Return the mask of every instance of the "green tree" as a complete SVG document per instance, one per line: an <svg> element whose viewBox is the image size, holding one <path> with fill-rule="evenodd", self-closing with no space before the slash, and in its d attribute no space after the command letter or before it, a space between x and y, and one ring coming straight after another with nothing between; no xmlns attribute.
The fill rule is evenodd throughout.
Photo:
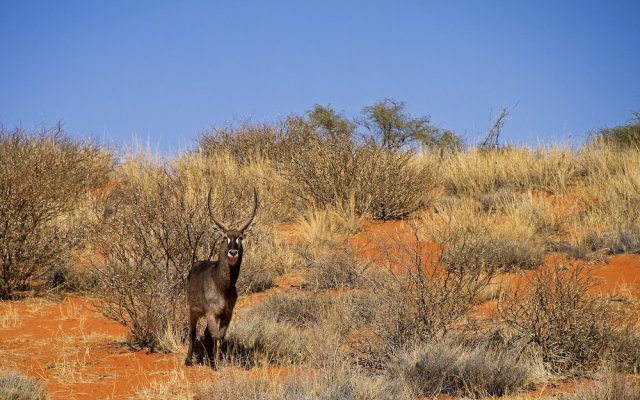
<svg viewBox="0 0 640 400"><path fill-rule="evenodd" d="M599 141L608 144L620 147L640 147L640 112L633 112L633 117L626 124L610 128L604 128L593 134L594 141Z"/></svg>
<svg viewBox="0 0 640 400"><path fill-rule="evenodd" d="M446 130L442 132L438 131L435 135L435 142L434 146L433 146L438 153L441 157L446 154L455 152L460 150L463 148L464 144L463 140L451 130Z"/></svg>
<svg viewBox="0 0 640 400"><path fill-rule="evenodd" d="M367 129L376 137L380 138L383 146L392 149L396 149L413 142L416 142L429 147L434 147L437 143L437 139L438 129L430 125L430 116L424 116L415 118L410 116L405 110L405 103L391 99L385 99L370 106L364 107L362 112L363 118L358 122Z"/></svg>
<svg viewBox="0 0 640 400"><path fill-rule="evenodd" d="M343 137L351 137L355 131L356 125L349 121L344 115L337 112L329 106L323 106L316 104L312 109L307 112L308 119L315 129L319 129L321 133L324 137L334 138Z"/></svg>

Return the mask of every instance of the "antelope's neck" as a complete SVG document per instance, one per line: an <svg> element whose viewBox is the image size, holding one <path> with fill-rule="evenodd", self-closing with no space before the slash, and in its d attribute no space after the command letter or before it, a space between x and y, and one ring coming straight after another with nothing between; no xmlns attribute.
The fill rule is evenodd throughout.
<svg viewBox="0 0 640 400"><path fill-rule="evenodd" d="M238 257L238 260L231 266L225 258L220 258L218 262L218 267L216 272L219 274L219 278L221 278L216 281L219 282L220 288L225 291L233 287L235 288L239 275L241 262L241 257Z"/></svg>

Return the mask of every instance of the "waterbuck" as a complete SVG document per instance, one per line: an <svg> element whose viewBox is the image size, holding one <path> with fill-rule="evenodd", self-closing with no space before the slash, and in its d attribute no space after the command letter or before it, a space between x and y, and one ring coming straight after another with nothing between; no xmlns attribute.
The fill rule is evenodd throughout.
<svg viewBox="0 0 640 400"><path fill-rule="evenodd" d="M189 319L189 345L185 365L192 365L192 356L197 324L200 317L205 317L207 324L205 331L205 348L209 359L215 366L219 360L221 345L232 317L232 313L237 299L236 283L239 275L243 254L242 242L245 231L252 222L256 214L258 206L258 198L254 187L254 204L252 214L248 221L239 230L229 229L214 217L211 206L211 190L209 190L207 201L209 216L215 224L223 233L223 240L220 246L217 261L204 260L194 263L187 277L186 286L186 291Z"/></svg>

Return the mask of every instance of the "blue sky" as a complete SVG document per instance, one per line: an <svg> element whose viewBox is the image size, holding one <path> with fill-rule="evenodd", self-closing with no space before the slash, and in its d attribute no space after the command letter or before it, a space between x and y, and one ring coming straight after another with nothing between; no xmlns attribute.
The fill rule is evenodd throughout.
<svg viewBox="0 0 640 400"><path fill-rule="evenodd" d="M168 154L192 147L200 131L247 119L256 122L271 121L292 113L301 114L316 104L329 105L351 117L358 117L362 108L386 97L404 101L413 116L430 115L433 124L459 133L471 144L478 143L501 106L516 106L503 131L502 140L518 144L579 143L588 131L625 122L640 105L640 1L236 1L178 2L156 1L0 1L0 120L7 129L19 125L29 128L61 122L71 134L92 137L112 144L130 145L136 141Z"/></svg>

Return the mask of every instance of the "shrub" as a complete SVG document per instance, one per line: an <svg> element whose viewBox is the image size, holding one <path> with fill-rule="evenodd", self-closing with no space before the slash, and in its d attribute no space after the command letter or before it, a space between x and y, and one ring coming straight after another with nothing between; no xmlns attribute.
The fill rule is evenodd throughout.
<svg viewBox="0 0 640 400"><path fill-rule="evenodd" d="M89 293L94 290L97 284L97 277L94 272L89 268L76 268L65 265L61 265L53 268L44 275L45 284L48 288L65 291L85 293Z"/></svg>
<svg viewBox="0 0 640 400"><path fill-rule="evenodd" d="M321 140L309 143L295 152L286 166L285 175L290 184L289 190L295 201L291 206L300 210L331 207L344 210L353 210L357 216L369 216L375 219L391 219L403 217L425 206L428 200L426 196L434 180L433 172L422 168L413 158L412 153L403 151L384 149L370 142L358 144L348 137L340 137L333 139Z"/></svg>
<svg viewBox="0 0 640 400"><path fill-rule="evenodd" d="M172 174L167 166L157 165L147 159L140 158L126 160L118 171L118 186L107 199L108 205L115 210L105 222L102 232L103 238L102 242L107 244L102 250L105 264L97 265L96 271L99 277L98 295L101 300L99 304L104 314L130 328L130 346L137 348L149 348L153 351L172 351L181 340L179 333L176 340L165 340L182 331L186 321L183 282L190 266L197 259L204 258L205 240L214 235L211 227L203 222L207 221L204 204L204 193L200 199L187 197L185 182Z"/></svg>
<svg viewBox="0 0 640 400"><path fill-rule="evenodd" d="M216 258L222 234L209 218L207 210L207 193L211 187L212 207L216 217L230 227L238 226L246 221L252 206L252 188L257 186L245 169L252 166L242 167L228 157L220 156L205 158L198 156L188 156L171 163L161 159L155 160L148 156L141 155L125 158L117 170L118 185L105 200L105 207L113 211L102 221L101 242L106 244L101 249L105 262L95 268L100 277L99 295L103 312L130 328L131 346L138 348L146 347L158 351L174 351L184 337L185 313L184 281L193 261ZM272 231L260 228L262 221L270 219L262 214L269 209L269 201L263 201L259 191L260 206L254 223L249 229L246 244L246 254L237 288L243 294L272 286L273 272L284 267L279 262L285 258L277 247ZM253 254L253 244L260 254Z"/></svg>
<svg viewBox="0 0 640 400"><path fill-rule="evenodd" d="M76 236L73 224L69 222L83 203L87 201L91 190L98 188L105 183L112 165L112 157L94 144L76 142L66 135L60 126L38 132L27 132L21 129L12 131L0 130L0 234L0 300L12 297L16 291L28 289L31 284L55 267L69 266L72 261L73 250L79 248L82 240Z"/></svg>
<svg viewBox="0 0 640 400"><path fill-rule="evenodd" d="M638 343L638 336L635 332L635 325L638 320L637 307L629 307L628 303L623 308L589 293L595 282L584 267L549 266L547 265L521 281L505 294L498 304L498 310L504 321L524 339L525 346L534 345L541 353L544 361L552 370L561 372L592 367L607 358L619 361L627 367L633 368L638 365L637 352L630 360L627 352L634 347L631 343Z"/></svg>
<svg viewBox="0 0 640 400"><path fill-rule="evenodd" d="M49 399L45 389L40 383L33 379L28 378L14 371L2 371L0 374L0 398L4 400L44 400Z"/></svg>
<svg viewBox="0 0 640 400"><path fill-rule="evenodd" d="M222 128L214 128L200 135L198 142L198 152L205 157L210 157L221 153L228 152L236 162L243 164L259 161L271 161L277 163L284 159L286 146L286 123L272 124L274 125L264 124L255 125L248 123L243 123L236 127L230 126Z"/></svg>
<svg viewBox="0 0 640 400"><path fill-rule="evenodd" d="M415 397L434 397L442 394L477 398L485 396L503 396L530 387L534 374L533 365L519 358L516 353L492 348L482 345L474 347L449 341L440 341L419 346L412 350L401 353L390 365L389 372L391 379L402 381Z"/></svg>
<svg viewBox="0 0 640 400"><path fill-rule="evenodd" d="M371 324L372 329L378 340L379 351L384 355L392 355L400 348L442 337L466 316L478 297L490 282L493 271L482 267L461 262L450 268L442 268L443 262L442 253L431 245L421 242L417 236L412 242L406 239L389 246L386 255L389 264L388 273L377 277L370 285L375 288L376 307L377 311Z"/></svg>
<svg viewBox="0 0 640 400"><path fill-rule="evenodd" d="M614 146L620 148L627 148L631 147L636 149L640 148L640 112L633 112L633 118L629 120L626 124L620 125L613 128L605 128L598 131L592 135L592 142L599 144L604 144Z"/></svg>

